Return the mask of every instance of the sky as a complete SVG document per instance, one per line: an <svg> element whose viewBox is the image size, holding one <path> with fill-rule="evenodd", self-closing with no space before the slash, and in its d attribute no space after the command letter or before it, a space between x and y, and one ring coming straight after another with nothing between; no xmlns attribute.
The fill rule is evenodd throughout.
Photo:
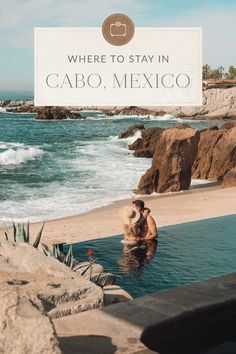
<svg viewBox="0 0 236 354"><path fill-rule="evenodd" d="M101 26L105 18L113 13L120 12L129 16L134 22L136 27L182 27L186 26L203 27L203 63L207 63L213 67L224 66L227 70L229 65L236 65L236 51L235 47L236 27L236 0L108 0L0 0L0 90L33 90L33 28L44 26L66 27Z"/></svg>

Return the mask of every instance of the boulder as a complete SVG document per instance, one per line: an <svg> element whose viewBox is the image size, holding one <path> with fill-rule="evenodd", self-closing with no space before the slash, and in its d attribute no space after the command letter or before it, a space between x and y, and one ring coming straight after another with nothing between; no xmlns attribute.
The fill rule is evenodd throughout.
<svg viewBox="0 0 236 354"><path fill-rule="evenodd" d="M69 110L65 108L61 107L43 107L39 108L41 109L37 108L37 119L48 120L60 120L69 118L72 119L85 119L78 113L72 112Z"/></svg>
<svg viewBox="0 0 236 354"><path fill-rule="evenodd" d="M137 157L144 157L148 158L153 157L153 156L155 152L156 144L161 135L165 129L165 128L156 127L152 127L150 128L146 128L141 131L141 137L136 140L131 144L127 145L130 150L134 150L134 156ZM184 123L182 124L177 126L176 128L181 129L190 128L189 124Z"/></svg>
<svg viewBox="0 0 236 354"><path fill-rule="evenodd" d="M222 125L221 129L224 129L229 130L233 128L234 127L236 127L236 121L229 121L231 122L227 122Z"/></svg>
<svg viewBox="0 0 236 354"><path fill-rule="evenodd" d="M43 354L47 353L54 354L60 354L61 352L54 328L53 324L50 319L36 308L32 303L27 295L22 296L17 290L10 289L9 291L0 291L0 352L8 354Z"/></svg>
<svg viewBox="0 0 236 354"><path fill-rule="evenodd" d="M147 128L142 130L141 133L141 137L136 140L135 142L127 146L130 150L134 150L134 156L137 157L146 157L148 158L153 157L155 151L156 145L157 142L161 135L164 130L165 129L157 127L155 128Z"/></svg>
<svg viewBox="0 0 236 354"><path fill-rule="evenodd" d="M200 138L198 146L198 151L192 169L192 178L195 179L208 179L210 169L211 169L212 162L213 156L213 151L217 143L221 138L223 134L223 131L216 129L205 129L201 131L200 132Z"/></svg>
<svg viewBox="0 0 236 354"><path fill-rule="evenodd" d="M152 166L141 179L138 188L134 193L143 194L150 194L154 192L162 193L165 192L170 192L189 189L191 181L191 169L197 153L197 148L200 136L199 131L191 128L182 129L174 128L166 129L162 134L156 145L155 153L153 157Z"/></svg>
<svg viewBox="0 0 236 354"><path fill-rule="evenodd" d="M208 179L213 180L217 179L222 180L225 174L234 167L236 166L236 126L233 129L227 130L217 142L213 151L212 162L210 170L208 175Z"/></svg>
<svg viewBox="0 0 236 354"><path fill-rule="evenodd" d="M116 108L110 111L107 111L106 114L109 115L121 115L128 116L132 115L137 116L152 115L156 116L159 115L161 116L165 114L165 112L161 110L159 110L159 111L148 108L134 106L130 106L128 107L120 108Z"/></svg>
<svg viewBox="0 0 236 354"><path fill-rule="evenodd" d="M69 111L68 118L73 119L86 119L86 117L81 115L79 112L72 111L74 112Z"/></svg>
<svg viewBox="0 0 236 354"><path fill-rule="evenodd" d="M82 275L85 279L90 280L90 277L92 277L103 272L103 270L104 270L102 265L95 263L94 263L90 266L89 267L90 263L85 261L84 262L80 262L78 266L76 268L76 272Z"/></svg>
<svg viewBox="0 0 236 354"><path fill-rule="evenodd" d="M224 129L216 130L208 129L200 132L200 139L198 148L198 152L193 166L192 173L192 177L196 178L212 180L222 180L226 173L234 167L236 166L236 127L232 127L234 128L228 130Z"/></svg>
<svg viewBox="0 0 236 354"><path fill-rule="evenodd" d="M236 187L236 167L233 168L226 173L223 179L222 187L224 188L231 187Z"/></svg>
<svg viewBox="0 0 236 354"><path fill-rule="evenodd" d="M145 129L144 125L135 124L135 125L130 126L126 131L119 134L119 139L122 139L130 137L134 135L138 130L142 130Z"/></svg>
<svg viewBox="0 0 236 354"><path fill-rule="evenodd" d="M42 107L41 109L37 111L37 119L45 120L62 119L66 119L67 117L65 114L65 112L58 108L54 109L51 107Z"/></svg>
<svg viewBox="0 0 236 354"><path fill-rule="evenodd" d="M2 239L0 246L0 291L16 291L22 296L28 296L34 305L43 312L47 313L50 318L57 318L87 310L100 307L103 303L103 293L102 289L75 272L65 265L52 257L48 257L30 245L25 243L18 243L14 244L10 241L3 241Z"/></svg>

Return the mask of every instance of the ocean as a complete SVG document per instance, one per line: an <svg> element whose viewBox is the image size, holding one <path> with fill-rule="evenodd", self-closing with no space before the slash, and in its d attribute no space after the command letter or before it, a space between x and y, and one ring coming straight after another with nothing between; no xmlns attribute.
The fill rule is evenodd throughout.
<svg viewBox="0 0 236 354"><path fill-rule="evenodd" d="M33 92L29 91L15 90L17 91L4 90L0 90L0 100L9 100L7 99L14 100L33 100Z"/></svg>
<svg viewBox="0 0 236 354"><path fill-rule="evenodd" d="M58 218L83 213L112 202L134 196L132 190L136 188L140 178L151 165L151 159L143 158L135 158L126 146L140 136L140 131L130 138L121 140L117 136L133 124L143 124L147 127L172 127L183 123L182 119L176 119L168 115L154 118L148 121L144 117L130 116L119 116L107 117L103 113L88 111L82 113L87 116L86 120L41 121L36 119L34 114L15 114L6 112L0 107L0 223L23 220L38 221ZM214 121L187 121L190 125L196 128L201 128L222 123Z"/></svg>

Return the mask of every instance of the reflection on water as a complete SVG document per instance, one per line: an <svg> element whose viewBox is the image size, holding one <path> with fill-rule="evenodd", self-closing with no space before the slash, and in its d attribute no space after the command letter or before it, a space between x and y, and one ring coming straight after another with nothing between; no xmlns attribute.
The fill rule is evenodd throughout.
<svg viewBox="0 0 236 354"><path fill-rule="evenodd" d="M136 276L141 274L144 266L145 266L145 263L150 263L152 260L157 247L157 241L155 240L151 241L141 242L135 245L136 246L123 243L123 248L121 257L117 262L123 272L129 274L131 273Z"/></svg>

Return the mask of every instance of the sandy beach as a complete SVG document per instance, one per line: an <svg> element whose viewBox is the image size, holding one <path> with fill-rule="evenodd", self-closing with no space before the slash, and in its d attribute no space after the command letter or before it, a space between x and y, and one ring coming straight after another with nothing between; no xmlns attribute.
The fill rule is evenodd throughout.
<svg viewBox="0 0 236 354"><path fill-rule="evenodd" d="M157 222L158 227L177 224L192 221L233 214L236 214L236 187L224 189L217 186L192 189L190 191L154 196L146 196L142 198L151 210L153 216ZM91 239L106 237L122 233L122 226L119 219L118 213L120 208L131 203L133 199L125 199L127 200L117 201L110 205L99 208L87 213L46 222L42 241L49 244L62 242L69 243L84 241ZM36 223L30 226L33 235L39 230L41 223Z"/></svg>

